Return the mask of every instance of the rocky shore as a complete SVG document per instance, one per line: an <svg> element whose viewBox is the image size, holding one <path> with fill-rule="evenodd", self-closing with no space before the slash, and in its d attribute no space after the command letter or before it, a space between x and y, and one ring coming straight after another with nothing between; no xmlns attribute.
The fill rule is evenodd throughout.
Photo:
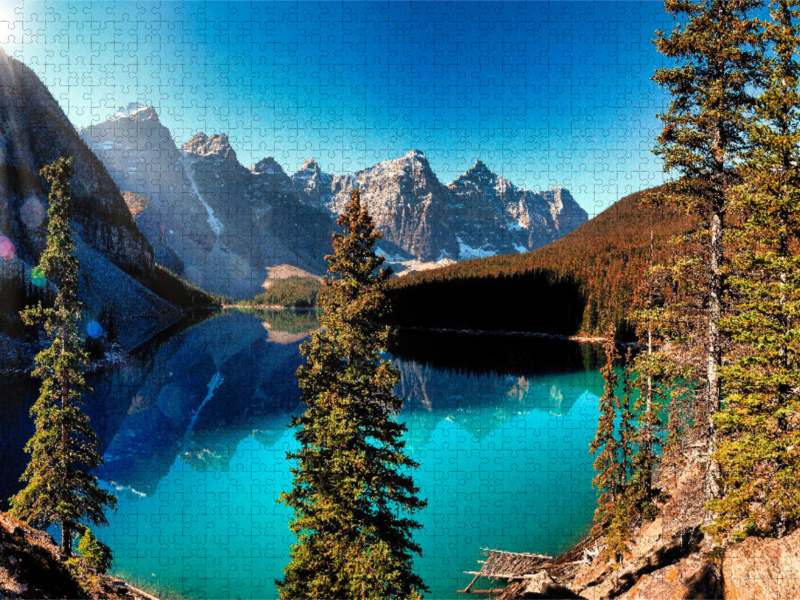
<svg viewBox="0 0 800 600"><path fill-rule="evenodd" d="M708 452L703 445L688 442L677 457L669 457L655 482L667 494L659 515L654 521L643 524L631 537L629 553L619 565L602 560L603 537L590 537L555 559L544 568L510 584L500 597L504 600L543 598L580 598L591 600L617 598L625 600L686 600L691 599L760 600L787 600L800 598L800 530L778 539L750 538L717 551L702 529L712 517L703 507L711 492Z"/></svg>
<svg viewBox="0 0 800 600"><path fill-rule="evenodd" d="M88 567L78 557L74 566L67 566L63 561L63 555L51 536L5 514L0 512L0 596L3 600L46 598L140 600L159 600L153 596L119 579L102 574Z"/></svg>

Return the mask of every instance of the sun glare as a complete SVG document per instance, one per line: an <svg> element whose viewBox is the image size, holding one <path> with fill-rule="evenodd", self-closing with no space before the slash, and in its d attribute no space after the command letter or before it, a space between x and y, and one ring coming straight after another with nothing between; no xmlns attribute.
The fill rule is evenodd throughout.
<svg viewBox="0 0 800 600"><path fill-rule="evenodd" d="M22 16L23 2L19 2L7 0L0 0L0 46L4 46L19 40L22 34L22 30L23 20Z"/></svg>

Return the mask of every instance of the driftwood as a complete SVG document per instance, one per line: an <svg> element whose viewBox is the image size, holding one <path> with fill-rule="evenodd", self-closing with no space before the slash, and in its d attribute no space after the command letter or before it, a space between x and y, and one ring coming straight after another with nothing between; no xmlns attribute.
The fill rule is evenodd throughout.
<svg viewBox="0 0 800 600"><path fill-rule="evenodd" d="M570 579L582 565L591 564L603 549L598 536L591 535L556 558L540 554L508 552L496 549L482 548L479 554L488 557L483 561L479 560L483 565L479 571L465 571L465 573L474 576L471 582L463 589L456 592L460 594L496 594L499 600L510 598L527 585L526 580L533 578L543 571L557 584L563 584ZM501 579L506 581L504 588L476 589L472 587L482 578L488 579L492 584Z"/></svg>
<svg viewBox="0 0 800 600"><path fill-rule="evenodd" d="M463 590L459 589L457 593L469 594L473 593L482 594L488 594L501 593L504 588L494 589L471 589L480 578L485 578L493 582L502 579L513 581L520 579L543 568L551 561L552 557L540 554L508 552L496 549L483 548L480 554L487 557L485 561L477 561L484 563L479 571L465 571L466 574L474 575L473 580Z"/></svg>

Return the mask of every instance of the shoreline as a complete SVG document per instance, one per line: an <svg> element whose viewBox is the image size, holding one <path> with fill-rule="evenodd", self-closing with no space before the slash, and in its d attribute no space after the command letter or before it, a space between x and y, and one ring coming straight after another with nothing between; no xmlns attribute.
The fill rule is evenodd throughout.
<svg viewBox="0 0 800 600"><path fill-rule="evenodd" d="M581 335L571 335L537 332L494 330L464 329L429 327L389 325L395 328L402 330L435 332L440 333L456 333L470 335L493 335L515 337L529 337L549 339L556 339L589 344L599 344L607 341L607 338Z"/></svg>
<svg viewBox="0 0 800 600"><path fill-rule="evenodd" d="M233 304L226 304L221 307L223 309L240 309L263 310L280 310L303 311L313 311L320 310L316 307L303 307L293 306L271 305L255 305Z"/></svg>

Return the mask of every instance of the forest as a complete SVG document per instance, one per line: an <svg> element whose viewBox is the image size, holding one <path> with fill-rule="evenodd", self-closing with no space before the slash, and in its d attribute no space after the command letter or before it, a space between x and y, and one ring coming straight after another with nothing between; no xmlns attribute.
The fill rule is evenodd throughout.
<svg viewBox="0 0 800 600"><path fill-rule="evenodd" d="M461 329L538 332L571 335L602 335L610 322L614 323L623 337L631 339L633 332L629 308L651 261L651 241L653 248L652 260L659 261L675 250L674 236L689 230L690 217L670 207L653 206L647 200L660 192L660 187L626 196L577 229L554 243L529 253L470 260L438 269L416 273L393 280L390 289L392 305L388 320L396 324Z"/></svg>

